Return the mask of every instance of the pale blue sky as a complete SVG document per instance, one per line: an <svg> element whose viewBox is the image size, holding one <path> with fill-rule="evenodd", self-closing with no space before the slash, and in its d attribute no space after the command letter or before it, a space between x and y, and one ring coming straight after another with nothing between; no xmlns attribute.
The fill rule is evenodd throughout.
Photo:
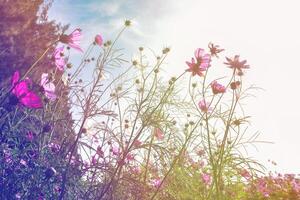
<svg viewBox="0 0 300 200"><path fill-rule="evenodd" d="M300 147L299 143L300 133L298 125L300 121L300 97L299 92L300 76L299 55L300 43L299 12L300 2L296 0L253 0L249 1L237 0L220 1L216 0L187 0L183 1L173 0L104 0L57 0L50 12L50 17L64 23L71 23L72 27L81 27L85 36L83 47L99 32L107 39L114 36L126 18L133 19L134 25L124 36L125 40L121 41L120 46L130 50L128 56L132 56L137 47L143 45L158 50L167 45L171 45L172 51L168 60L168 66L166 70L169 75L180 74L186 67L184 62L191 57L194 49L198 47L206 47L210 41L217 43L226 49L225 56L240 54L242 59L247 59L251 67L245 77L249 83L253 83L265 89L265 91L256 93L257 98L249 100L245 110L252 116L252 131L261 131L261 139L274 142L274 145L262 144L258 146L259 151L254 150L250 153L263 162L269 159L274 160L278 163L277 171L300 173ZM226 72L224 66L219 62L214 66L221 69L215 76L221 76Z"/></svg>

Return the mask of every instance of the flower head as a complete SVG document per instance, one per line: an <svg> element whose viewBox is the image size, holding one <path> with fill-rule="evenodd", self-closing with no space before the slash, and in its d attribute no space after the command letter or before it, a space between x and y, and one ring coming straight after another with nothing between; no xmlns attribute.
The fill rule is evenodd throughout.
<svg viewBox="0 0 300 200"><path fill-rule="evenodd" d="M57 68L61 71L63 71L66 64L66 60L65 60L63 52L64 48L63 46L61 47L55 48L53 55L54 62Z"/></svg>
<svg viewBox="0 0 300 200"><path fill-rule="evenodd" d="M225 86L224 86L220 84L216 81L213 81L211 84L211 89L212 87L213 94L225 93L226 91L226 90Z"/></svg>
<svg viewBox="0 0 300 200"><path fill-rule="evenodd" d="M203 173L201 176L202 180L206 185L210 185L211 181L211 176L207 173Z"/></svg>
<svg viewBox="0 0 300 200"><path fill-rule="evenodd" d="M64 35L66 34L60 36L60 42L64 43L75 49L80 51L82 52L84 51L80 48L79 43L82 37L81 29L78 28L74 30L71 34L67 35Z"/></svg>
<svg viewBox="0 0 300 200"><path fill-rule="evenodd" d="M234 81L236 82L231 82L230 84L230 88L233 90L237 89L241 84L241 82L239 81Z"/></svg>
<svg viewBox="0 0 300 200"><path fill-rule="evenodd" d="M155 188L159 188L162 182L160 178L156 178L156 179L151 180L151 185L155 187Z"/></svg>
<svg viewBox="0 0 300 200"><path fill-rule="evenodd" d="M20 161L20 165L21 164L26 167L27 166L27 162L25 160L21 159Z"/></svg>
<svg viewBox="0 0 300 200"><path fill-rule="evenodd" d="M220 49L219 46L220 45L214 45L213 43L209 43L208 47L209 47L210 52L211 56L214 56L218 58L218 54L223 51L224 51L224 49Z"/></svg>
<svg viewBox="0 0 300 200"><path fill-rule="evenodd" d="M142 144L142 142L141 141L137 139L137 141L136 139L133 143L133 146L137 148L141 146Z"/></svg>
<svg viewBox="0 0 300 200"><path fill-rule="evenodd" d="M12 85L13 89L12 92L17 98L19 103L20 103L26 107L31 108L40 108L42 107L42 103L40 97L36 94L33 92L29 90L29 86L27 85L31 82L29 81L31 80L27 79L20 81L20 75L18 71L17 71L13 74L12 81Z"/></svg>
<svg viewBox="0 0 300 200"><path fill-rule="evenodd" d="M30 131L26 134L26 136L27 140L32 141L33 141L34 137L34 133Z"/></svg>
<svg viewBox="0 0 300 200"><path fill-rule="evenodd" d="M101 35L96 35L95 38L95 43L100 46L102 46L103 43L103 39Z"/></svg>
<svg viewBox="0 0 300 200"><path fill-rule="evenodd" d="M56 98L57 97L55 93L55 87L54 83L50 81L49 75L47 73L43 73L41 77L41 82L40 84L43 88L45 95L49 100L54 101Z"/></svg>
<svg viewBox="0 0 300 200"><path fill-rule="evenodd" d="M111 149L111 150L113 154L113 155L118 156L122 153L121 152L119 148L120 147L113 146Z"/></svg>
<svg viewBox="0 0 300 200"><path fill-rule="evenodd" d="M244 169L240 171L240 175L246 179L246 180L250 180L251 178L251 174L247 171L249 170Z"/></svg>
<svg viewBox="0 0 300 200"><path fill-rule="evenodd" d="M154 131L154 136L159 140L163 140L164 138L164 134L160 128L155 128Z"/></svg>
<svg viewBox="0 0 300 200"><path fill-rule="evenodd" d="M205 54L204 49L199 48L197 49L196 49L194 53L195 56L196 57L191 59L191 62L188 62L187 60L186 64L187 64L189 68L185 71L192 72L192 76L195 76L196 74L200 76L203 76L203 72L207 70L207 69L210 65L211 57L209 54Z"/></svg>
<svg viewBox="0 0 300 200"><path fill-rule="evenodd" d="M209 105L207 103L204 99L202 100L198 103L198 105L199 107L202 112L206 112L210 111Z"/></svg>
<svg viewBox="0 0 300 200"><path fill-rule="evenodd" d="M235 70L237 70L237 74L241 76L242 74L243 76L243 72L242 69L246 69L250 68L249 65L246 65L247 60L240 61L239 59L239 55L235 55L233 59L231 59L227 57L226 58L227 62L223 63L229 66L229 68L231 68Z"/></svg>

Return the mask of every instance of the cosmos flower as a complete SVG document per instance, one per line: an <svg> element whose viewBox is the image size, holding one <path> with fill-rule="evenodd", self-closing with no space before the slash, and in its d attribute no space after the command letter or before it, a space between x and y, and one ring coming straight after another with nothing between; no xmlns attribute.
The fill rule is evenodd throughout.
<svg viewBox="0 0 300 200"><path fill-rule="evenodd" d="M63 46L61 47L55 48L55 50L53 54L53 56L54 62L57 68L61 71L63 71L65 67L66 63L66 60L65 60L63 52L64 48Z"/></svg>
<svg viewBox="0 0 300 200"><path fill-rule="evenodd" d="M246 65L247 60L240 61L239 59L239 55L235 55L233 59L231 59L227 57L226 58L227 62L223 63L229 66L229 68L231 68L237 71L237 75L241 76L243 75L243 71L241 70L250 68L249 65Z"/></svg>
<svg viewBox="0 0 300 200"><path fill-rule="evenodd" d="M246 180L250 180L251 178L251 174L247 171L249 170L244 169L240 171L240 175L246 179Z"/></svg>
<svg viewBox="0 0 300 200"><path fill-rule="evenodd" d="M159 140L163 140L164 138L164 134L160 128L155 128L154 131L154 136Z"/></svg>
<svg viewBox="0 0 300 200"><path fill-rule="evenodd" d="M103 40L102 36L98 34L98 35L95 36L95 43L100 46L102 46L103 42Z"/></svg>
<svg viewBox="0 0 300 200"><path fill-rule="evenodd" d="M218 54L223 51L224 51L224 49L220 49L219 46L220 45L214 45L213 43L209 43L208 47L209 47L210 52L211 56L214 56L218 58Z"/></svg>
<svg viewBox="0 0 300 200"><path fill-rule="evenodd" d="M126 161L129 161L127 162L132 161L134 160L134 155L130 153L128 153L126 157Z"/></svg>
<svg viewBox="0 0 300 200"><path fill-rule="evenodd" d="M121 155L119 154L121 153L119 148L115 146L114 145L111 149L111 150L113 154L113 155L117 156Z"/></svg>
<svg viewBox="0 0 300 200"><path fill-rule="evenodd" d="M80 51L83 52L83 51L80 46L79 43L82 37L81 29L78 28L74 30L71 34L67 35L64 35L66 34L60 36L60 42L64 43L75 49Z"/></svg>
<svg viewBox="0 0 300 200"><path fill-rule="evenodd" d="M41 77L41 81L40 85L43 87L44 93L47 98L52 101L54 101L57 97L55 93L55 87L54 83L50 81L49 75L47 73L43 73Z"/></svg>
<svg viewBox="0 0 300 200"><path fill-rule="evenodd" d="M159 188L162 182L160 178L156 178L156 179L151 180L151 185L155 187L155 188Z"/></svg>
<svg viewBox="0 0 300 200"><path fill-rule="evenodd" d="M141 141L137 139L137 141L136 139L133 143L133 146L137 148L141 146L142 144L142 142Z"/></svg>
<svg viewBox="0 0 300 200"><path fill-rule="evenodd" d="M233 90L237 89L241 84L241 82L239 81L234 81L236 82L231 82L230 84L230 88Z"/></svg>
<svg viewBox="0 0 300 200"><path fill-rule="evenodd" d="M20 75L18 71L17 71L13 74L12 81L12 85L13 89L12 92L15 96L17 99L17 101L26 107L31 108L40 108L42 107L42 103L40 97L36 94L33 92L29 90L29 86L28 85L30 82L30 80L28 79L20 81Z"/></svg>
<svg viewBox="0 0 300 200"><path fill-rule="evenodd" d="M20 165L21 164L26 167L27 166L27 162L25 160L21 159L20 161Z"/></svg>
<svg viewBox="0 0 300 200"><path fill-rule="evenodd" d="M187 64L189 68L185 71L192 72L192 76L195 76L196 74L200 76L203 76L203 72L207 70L207 69L210 65L211 57L209 54L205 54L204 49L199 48L197 49L196 49L194 53L195 56L196 57L191 59L191 62L188 62L187 60L186 64Z"/></svg>
<svg viewBox="0 0 300 200"><path fill-rule="evenodd" d="M209 105L207 103L204 99L200 101L199 101L198 105L200 109L202 112L206 112L210 111Z"/></svg>
<svg viewBox="0 0 300 200"><path fill-rule="evenodd" d="M33 141L34 137L34 133L30 131L26 134L26 136L27 140L32 141Z"/></svg>
<svg viewBox="0 0 300 200"><path fill-rule="evenodd" d="M203 184L210 185L211 181L211 177L208 173L204 173L201 175L202 181L205 183Z"/></svg>
<svg viewBox="0 0 300 200"><path fill-rule="evenodd" d="M226 90L225 86L224 86L220 84L216 81L213 81L211 84L211 89L212 87L213 94L225 93L226 91Z"/></svg>

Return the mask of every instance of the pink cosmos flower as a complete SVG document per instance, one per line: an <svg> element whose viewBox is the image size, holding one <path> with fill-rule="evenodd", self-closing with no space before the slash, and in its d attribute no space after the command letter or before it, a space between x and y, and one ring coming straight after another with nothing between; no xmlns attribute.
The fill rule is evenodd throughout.
<svg viewBox="0 0 300 200"><path fill-rule="evenodd" d="M47 73L43 73L41 77L41 81L40 85L43 87L44 93L47 98L52 101L54 101L57 97L55 93L55 87L54 83L49 80L49 75Z"/></svg>
<svg viewBox="0 0 300 200"><path fill-rule="evenodd" d="M29 131L26 135L27 140L32 141L34 139L34 135L33 132Z"/></svg>
<svg viewBox="0 0 300 200"><path fill-rule="evenodd" d="M231 59L227 57L226 58L227 62L223 63L230 66L228 67L236 70L237 70L237 74L241 76L242 74L243 76L243 72L242 69L246 69L250 68L249 65L246 65L247 60L239 61L239 55L235 55L233 59Z"/></svg>
<svg viewBox="0 0 300 200"><path fill-rule="evenodd" d="M19 192L15 195L16 199L21 199L21 193Z"/></svg>
<svg viewBox="0 0 300 200"><path fill-rule="evenodd" d="M52 142L49 144L48 145L48 146L53 153L55 153L59 152L60 148L60 145Z"/></svg>
<svg viewBox="0 0 300 200"><path fill-rule="evenodd" d="M93 157L92 155L92 160L91 161L92 165L96 165L98 161L98 158L97 160L96 155L94 155Z"/></svg>
<svg viewBox="0 0 300 200"><path fill-rule="evenodd" d="M113 154L113 155L117 156L121 154L119 153L121 153L119 148L115 146L114 145L111 149L111 150Z"/></svg>
<svg viewBox="0 0 300 200"><path fill-rule="evenodd" d="M159 140L163 140L164 138L164 134L160 128L155 128L154 131L154 136Z"/></svg>
<svg viewBox="0 0 300 200"><path fill-rule="evenodd" d="M205 54L204 49L199 48L197 49L196 49L194 53L195 57L196 58L192 58L191 62L188 62L187 60L186 64L187 64L189 68L185 71L192 72L192 76L195 76L196 74L200 76L203 76L203 72L207 70L207 69L210 65L211 57L209 54Z"/></svg>
<svg viewBox="0 0 300 200"><path fill-rule="evenodd" d="M204 172L201 176L202 180L206 185L210 185L211 181L211 176L209 174L205 173Z"/></svg>
<svg viewBox="0 0 300 200"><path fill-rule="evenodd" d="M96 35L95 39L95 43L100 46L102 46L103 42L103 39L101 35Z"/></svg>
<svg viewBox="0 0 300 200"><path fill-rule="evenodd" d="M59 185L55 185L53 189L55 193L59 193L61 190L60 186Z"/></svg>
<svg viewBox="0 0 300 200"><path fill-rule="evenodd" d="M159 188L161 184L161 179L160 178L156 178L156 179L151 180L151 185L155 187L155 188Z"/></svg>
<svg viewBox="0 0 300 200"><path fill-rule="evenodd" d="M27 162L25 160L21 159L20 161L20 165L21 164L26 167L27 166Z"/></svg>
<svg viewBox="0 0 300 200"><path fill-rule="evenodd" d="M225 93L226 91L226 90L225 86L224 86L220 84L216 81L213 81L211 84L211 89L212 87L213 94Z"/></svg>
<svg viewBox="0 0 300 200"><path fill-rule="evenodd" d="M26 107L31 108L40 108L42 107L42 103L40 97L36 94L33 92L29 90L29 86L28 85L30 80L29 79L23 80L19 82L20 78L20 75L18 71L17 71L13 74L12 81L12 85L13 89L12 92L17 98L20 103Z"/></svg>
<svg viewBox="0 0 300 200"><path fill-rule="evenodd" d="M199 107L202 112L207 112L211 110L211 108L209 108L209 106L205 100L203 100L205 99L201 100L198 104Z"/></svg>
<svg viewBox="0 0 300 200"><path fill-rule="evenodd" d="M12 163L13 159L12 161L12 155L10 151L5 149L3 150L4 154L4 158L5 162L9 164Z"/></svg>
<svg viewBox="0 0 300 200"><path fill-rule="evenodd" d="M128 153L126 157L126 161L129 161L127 162L132 161L134 160L134 155L130 153Z"/></svg>
<svg viewBox="0 0 300 200"><path fill-rule="evenodd" d="M240 173L242 177L243 177L247 180L250 180L251 178L251 176L249 172L245 169L243 169Z"/></svg>
<svg viewBox="0 0 300 200"><path fill-rule="evenodd" d="M141 146L142 144L143 143L139 140L135 140L133 144L133 146L137 148Z"/></svg>
<svg viewBox="0 0 300 200"><path fill-rule="evenodd" d="M131 168L130 167L130 171L135 174L140 174L141 172L141 171L140 167L136 166L135 166Z"/></svg>
<svg viewBox="0 0 300 200"><path fill-rule="evenodd" d="M100 145L99 147L98 145L97 150L96 152L98 156L103 157L104 157L104 153Z"/></svg>
<svg viewBox="0 0 300 200"><path fill-rule="evenodd" d="M209 47L210 52L211 56L214 56L218 58L218 53L222 52L223 50L224 52L224 49L220 49L219 46L220 45L214 45L213 43L209 43L208 47Z"/></svg>
<svg viewBox="0 0 300 200"><path fill-rule="evenodd" d="M56 48L53 54L53 58L56 66L60 71L63 71L65 67L66 63L66 60L65 60L63 52L64 48L63 45L62 47Z"/></svg>
<svg viewBox="0 0 300 200"><path fill-rule="evenodd" d="M293 190L294 190L299 193L300 191L300 183L298 179L296 182L295 178L293 181L292 179L292 186Z"/></svg>
<svg viewBox="0 0 300 200"><path fill-rule="evenodd" d="M60 36L60 42L64 43L75 49L80 51L82 52L84 51L80 48L79 43L82 37L81 29L78 28L74 30L71 34L67 35L64 35L66 34Z"/></svg>
<svg viewBox="0 0 300 200"><path fill-rule="evenodd" d="M205 150L204 149L200 149L196 152L197 154L197 155L201 157L205 155Z"/></svg>

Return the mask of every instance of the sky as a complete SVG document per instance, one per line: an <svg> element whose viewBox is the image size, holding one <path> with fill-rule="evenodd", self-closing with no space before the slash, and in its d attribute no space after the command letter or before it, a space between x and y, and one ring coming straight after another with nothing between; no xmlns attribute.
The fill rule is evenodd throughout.
<svg viewBox="0 0 300 200"><path fill-rule="evenodd" d="M231 57L237 54L248 61L250 68L245 75L244 80L263 89L255 92L256 98L252 98L247 101L246 109L247 115L251 115L251 131L259 131L261 140L272 142L257 145L258 150L252 149L249 153L273 170L285 173L300 173L300 132L298 126L300 122L300 75L299 55L300 43L299 10L300 4L299 0L228 0L224 1L218 0L142 0L56 0L49 14L50 19L54 19L64 24L70 23L72 29L78 27L82 28L85 40L81 43L84 49L96 34L102 34L105 40L112 39L120 29L125 19L133 20L133 26L123 36L119 44L129 52L128 56L134 56L139 46L148 47L158 52L164 47L171 46L171 52L166 65L166 73L171 76L180 74L186 68L185 63L193 54L194 49L199 47L206 48L209 42L215 43L226 49L223 55ZM224 59L212 64L218 69L214 76L224 76L228 71L222 63ZM277 163L277 167L273 167L266 161L270 159Z"/></svg>

